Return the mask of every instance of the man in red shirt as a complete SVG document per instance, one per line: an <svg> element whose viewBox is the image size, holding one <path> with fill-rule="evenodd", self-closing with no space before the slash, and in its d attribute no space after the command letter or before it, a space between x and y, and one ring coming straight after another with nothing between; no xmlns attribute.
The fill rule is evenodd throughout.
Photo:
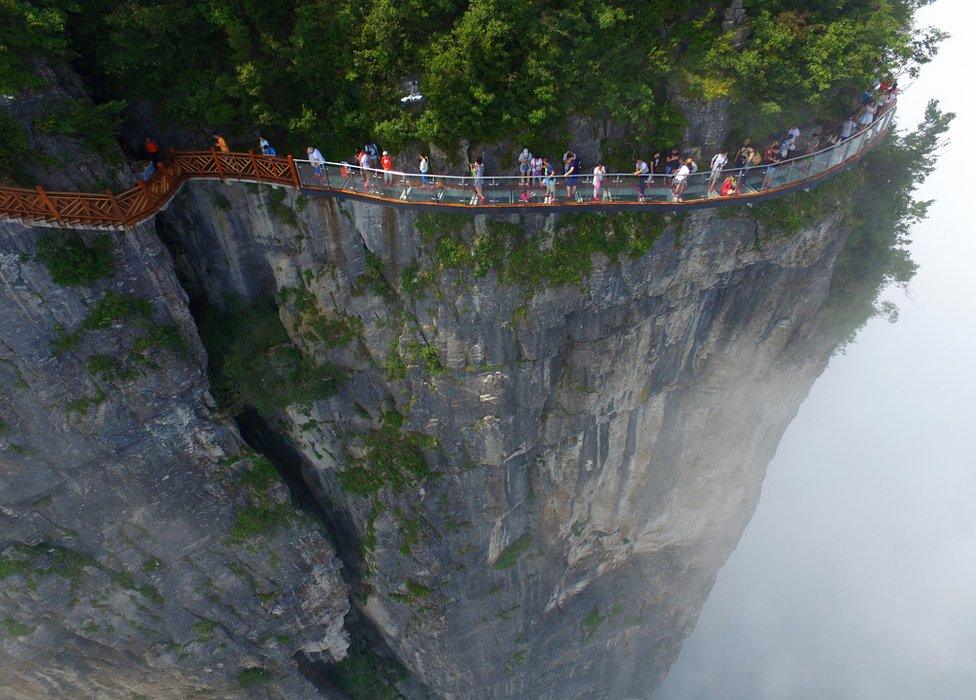
<svg viewBox="0 0 976 700"><path fill-rule="evenodd" d="M382 157L380 162L384 172L384 185L387 186L391 185L393 181L393 162L392 158L387 151L383 151Z"/></svg>
<svg viewBox="0 0 976 700"><path fill-rule="evenodd" d="M155 165L157 165L160 157L159 152L159 146L151 137L147 135L144 142L144 149L149 160Z"/></svg>

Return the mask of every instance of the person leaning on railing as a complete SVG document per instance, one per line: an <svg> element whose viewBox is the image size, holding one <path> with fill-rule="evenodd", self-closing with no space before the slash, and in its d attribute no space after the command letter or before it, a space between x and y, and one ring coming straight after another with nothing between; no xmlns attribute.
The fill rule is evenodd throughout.
<svg viewBox="0 0 976 700"><path fill-rule="evenodd" d="M326 162L319 149L308 145L307 150L308 159L312 167L313 174L320 180L322 180L324 176L324 168Z"/></svg>

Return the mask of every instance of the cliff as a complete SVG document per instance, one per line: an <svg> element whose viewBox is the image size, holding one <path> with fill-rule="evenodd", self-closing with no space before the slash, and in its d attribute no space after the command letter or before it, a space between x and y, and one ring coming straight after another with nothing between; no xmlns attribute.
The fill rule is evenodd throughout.
<svg viewBox="0 0 976 700"><path fill-rule="evenodd" d="M349 642L342 623L349 604L338 560L319 523L293 506L286 486L266 459L246 448L235 426L216 409L208 387L205 356L169 255L149 225L122 234L103 234L114 253L114 271L86 285L56 285L39 249L47 242L82 236L93 243L99 234L31 229L0 223L0 276L3 314L0 318L0 509L0 686L5 697L174 697L209 692L225 697L259 682L281 696L301 697L315 690L297 670L292 657L341 659ZM62 249L46 263L63 273L73 251Z"/></svg>
<svg viewBox="0 0 976 700"><path fill-rule="evenodd" d="M274 433L288 448L278 452L301 475L327 516L356 591L355 603L402 662L438 694L553 697L646 695L659 683L692 627L718 570L737 541L755 506L764 470L786 426L835 346L818 330L836 257L847 234L834 218L786 239L771 237L753 219L704 213L670 221L540 217L505 220L423 216L329 199L295 200L284 190L212 183L191 185L157 222L157 230L172 252L181 281L200 308L273 297L292 340L309 356L339 366L343 378L334 397L268 415L256 433Z"/></svg>

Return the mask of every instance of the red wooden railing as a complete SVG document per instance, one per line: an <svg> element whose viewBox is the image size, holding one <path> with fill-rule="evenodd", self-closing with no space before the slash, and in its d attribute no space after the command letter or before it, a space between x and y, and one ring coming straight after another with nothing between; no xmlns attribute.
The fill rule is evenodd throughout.
<svg viewBox="0 0 976 700"><path fill-rule="evenodd" d="M118 194L48 191L39 186L32 189L0 187L0 217L28 223L90 228L117 228L130 227L152 217L173 197L185 181L195 178L208 178L260 182L300 187L298 171L292 158L260 155L252 153L231 153L212 150L193 152L174 152L168 162L159 164L154 174L146 181Z"/></svg>

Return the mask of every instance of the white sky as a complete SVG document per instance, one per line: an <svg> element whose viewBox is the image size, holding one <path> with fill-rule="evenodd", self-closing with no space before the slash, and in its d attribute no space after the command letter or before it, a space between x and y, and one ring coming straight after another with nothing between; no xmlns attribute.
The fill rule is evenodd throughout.
<svg viewBox="0 0 976 700"><path fill-rule="evenodd" d="M920 12L919 26L935 25L953 33L936 58L900 99L898 117L903 128L917 123L930 96L957 114L946 150L919 195L935 200L928 219L915 227L911 254L921 268L907 293L894 288L885 295L900 306L900 320L893 325L879 319L871 321L845 355L835 357L788 430L769 469L759 507L740 544L721 572L698 625L654 700L697 698L885 698L976 698L976 392L976 239L973 228L976 194L972 155L976 150L976 83L976 4L970 0L941 0Z"/></svg>

